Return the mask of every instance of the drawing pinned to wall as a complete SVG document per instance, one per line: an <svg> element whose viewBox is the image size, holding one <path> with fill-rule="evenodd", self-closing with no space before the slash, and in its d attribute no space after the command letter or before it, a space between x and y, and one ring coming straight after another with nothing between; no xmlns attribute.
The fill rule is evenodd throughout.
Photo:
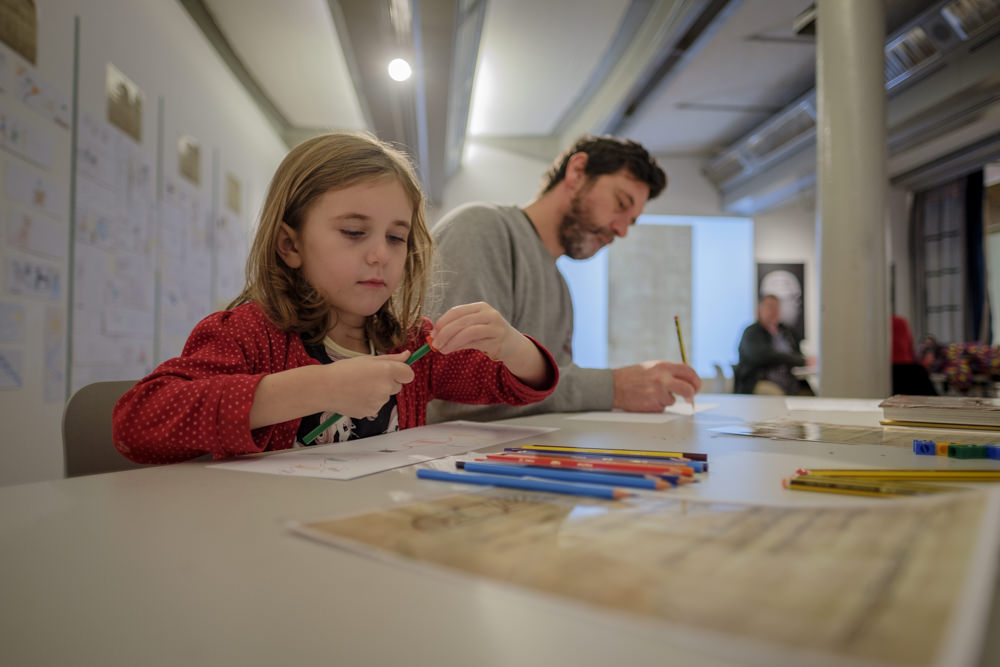
<svg viewBox="0 0 1000 667"><path fill-rule="evenodd" d="M70 129L70 97L44 80L30 64L19 60L14 67L18 90L22 102L41 116L54 122L65 129Z"/></svg>
<svg viewBox="0 0 1000 667"><path fill-rule="evenodd" d="M200 143L193 137L186 135L182 135L178 141L178 163L179 173L194 185L200 185L201 162L200 155Z"/></svg>
<svg viewBox="0 0 1000 667"><path fill-rule="evenodd" d="M45 312L43 344L44 344L44 395L46 403L57 403L66 400L66 314L64 308L57 306L47 306Z"/></svg>
<svg viewBox="0 0 1000 667"><path fill-rule="evenodd" d="M0 0L0 40L32 64L37 64L37 16L34 0Z"/></svg>
<svg viewBox="0 0 1000 667"><path fill-rule="evenodd" d="M64 226L47 218L46 216L23 210L17 207L11 206L7 211L5 216L6 228L6 240L9 245L23 250L56 258L62 258L67 255L68 235Z"/></svg>
<svg viewBox="0 0 1000 667"><path fill-rule="evenodd" d="M57 219L66 219L69 213L67 187L55 179L20 161L6 160L4 165L5 183L5 192L10 199L41 211Z"/></svg>
<svg viewBox="0 0 1000 667"><path fill-rule="evenodd" d="M9 256L6 261L6 284L7 292L14 295L27 296L56 301L60 299L62 294L62 272L58 266L30 258L18 256Z"/></svg>
<svg viewBox="0 0 1000 667"><path fill-rule="evenodd" d="M242 290L245 277L245 265L250 243L248 228L241 216L243 193L242 181L231 172L226 172L225 193L225 205L216 217L214 235L215 282L214 286L215 308L224 309Z"/></svg>
<svg viewBox="0 0 1000 667"><path fill-rule="evenodd" d="M0 389L20 389L23 383L22 379L23 357L22 351L18 349L0 349Z"/></svg>
<svg viewBox="0 0 1000 667"><path fill-rule="evenodd" d="M112 158L112 134L110 125L85 112L81 112L78 117L77 140L77 160L78 174L98 182L106 186L112 186L115 170Z"/></svg>
<svg viewBox="0 0 1000 667"><path fill-rule="evenodd" d="M775 295L780 301L781 321L793 331L799 340L805 339L804 313L805 315L804 300L805 293L804 284L804 263L757 263L757 298L767 294Z"/></svg>
<svg viewBox="0 0 1000 667"><path fill-rule="evenodd" d="M113 65L108 62L106 73L106 90L108 117L108 121L119 128L138 143L142 143L142 121L144 94L132 81Z"/></svg>
<svg viewBox="0 0 1000 667"><path fill-rule="evenodd" d="M45 169L51 168L53 157L53 141L50 134L32 126L26 119L4 108L0 108L0 147L4 148L19 156L28 160Z"/></svg>
<svg viewBox="0 0 1000 667"><path fill-rule="evenodd" d="M160 280L158 284L159 294L159 320L160 334L156 359L161 360L179 355L192 328L212 310L212 221L211 207L205 206L198 190L185 180L167 178L164 184L164 194L159 209L159 242Z"/></svg>
<svg viewBox="0 0 1000 667"><path fill-rule="evenodd" d="M153 161L131 137L109 123L81 113L78 134L75 226L73 312L71 389L75 390L90 382L139 378L152 370L155 322L155 245L156 199ZM58 361L53 361L51 395L59 391L54 371ZM52 358L57 359L58 343L51 344Z"/></svg>
<svg viewBox="0 0 1000 667"><path fill-rule="evenodd" d="M23 304L9 301L0 301L0 342L7 343L19 343L24 342L26 313Z"/></svg>
<svg viewBox="0 0 1000 667"><path fill-rule="evenodd" d="M227 208L233 213L239 215L242 210L242 184L240 180L231 173L226 172L226 197L225 199Z"/></svg>

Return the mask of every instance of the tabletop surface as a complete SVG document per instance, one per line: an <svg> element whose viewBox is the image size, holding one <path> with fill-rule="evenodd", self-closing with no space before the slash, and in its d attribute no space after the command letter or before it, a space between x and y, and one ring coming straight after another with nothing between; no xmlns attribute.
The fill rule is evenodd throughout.
<svg viewBox="0 0 1000 667"><path fill-rule="evenodd" d="M287 521L321 519L441 494L440 483L416 479L412 466L346 482L240 472L191 463L0 488L0 662L12 665L274 665L278 664L605 665L627 659L630 664L663 664L665 654L686 665L745 665L740 656L725 656L650 628L493 582L439 577L323 545L290 533ZM700 394L697 404L714 408L664 423L629 423L572 419L572 415L538 415L509 422L558 428L530 439L532 443L586 447L700 451L710 455L710 471L701 483L669 491L676 497L803 506L872 502L866 499L786 491L780 481L800 467L914 467L914 454L907 448L769 439L718 434L718 427L787 416L805 421L877 425L878 414L851 409L830 413L825 399L796 399L795 406L821 406L825 411L788 411L784 398ZM990 632L979 664L1000 664L1000 632ZM1000 627L995 592L989 628ZM996 463L962 461L964 467Z"/></svg>

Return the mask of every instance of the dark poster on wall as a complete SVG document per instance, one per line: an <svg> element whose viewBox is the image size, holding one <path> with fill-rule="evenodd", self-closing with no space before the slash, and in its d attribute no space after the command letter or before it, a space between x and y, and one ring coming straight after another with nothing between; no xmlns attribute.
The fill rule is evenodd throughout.
<svg viewBox="0 0 1000 667"><path fill-rule="evenodd" d="M757 299L768 294L776 296L780 300L781 322L791 329L799 340L805 338L804 313L804 263L757 263Z"/></svg>

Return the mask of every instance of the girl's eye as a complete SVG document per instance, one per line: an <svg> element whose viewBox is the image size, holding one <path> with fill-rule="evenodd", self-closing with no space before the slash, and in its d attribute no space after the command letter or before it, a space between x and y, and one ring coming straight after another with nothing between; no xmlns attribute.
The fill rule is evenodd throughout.
<svg viewBox="0 0 1000 667"><path fill-rule="evenodd" d="M388 238L391 244L406 244L408 238L394 235L389 235Z"/></svg>
<svg viewBox="0 0 1000 667"><path fill-rule="evenodd" d="M342 234L343 234L349 238L353 239L360 238L364 235L364 231L354 230L345 229L341 230Z"/></svg>

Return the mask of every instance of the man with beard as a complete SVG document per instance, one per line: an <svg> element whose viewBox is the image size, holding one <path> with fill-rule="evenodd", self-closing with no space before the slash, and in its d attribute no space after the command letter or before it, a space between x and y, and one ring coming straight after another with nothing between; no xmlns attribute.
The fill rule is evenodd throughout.
<svg viewBox="0 0 1000 667"><path fill-rule="evenodd" d="M568 287L555 262L562 254L574 259L587 259L616 238L625 236L648 200L659 195L666 186L666 174L639 143L607 137L582 136L552 164L534 201L523 208L480 203L464 205L449 213L432 229L441 268L427 298L433 318L457 304L480 301L490 304L516 329L532 337L552 352L560 368L560 381L554 393L544 401L525 407L461 405L434 400L428 408L428 422L456 419L491 420L536 413L620 409L639 412L657 412L674 403L678 395L689 401L702 386L698 375L687 365L655 360L616 369L580 368L572 360L573 306Z"/></svg>

